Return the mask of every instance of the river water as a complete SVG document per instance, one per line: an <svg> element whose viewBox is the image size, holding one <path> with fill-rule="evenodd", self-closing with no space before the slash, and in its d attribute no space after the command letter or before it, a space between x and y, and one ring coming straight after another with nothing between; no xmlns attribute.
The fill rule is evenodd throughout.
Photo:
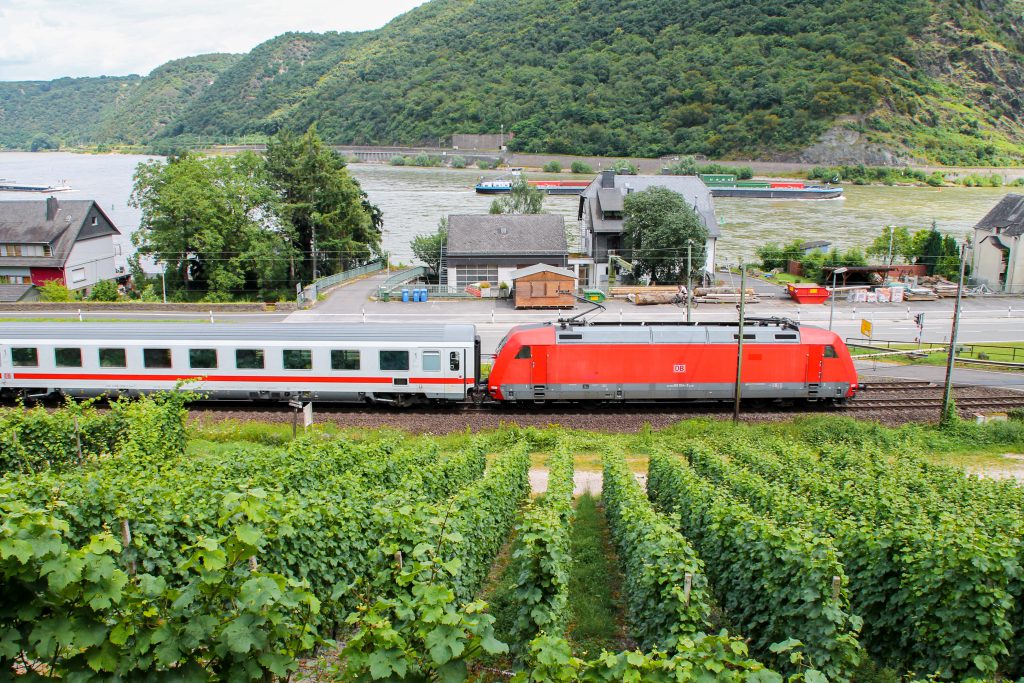
<svg viewBox="0 0 1024 683"><path fill-rule="evenodd" d="M846 198L837 200L793 200L719 199L714 202L722 233L719 243L719 263L732 263L751 258L759 245L796 239L829 241L839 248L866 247L885 225L896 224L926 229L934 220L940 231L961 238L1010 188L945 188L844 186ZM372 202L382 208L385 224L385 246L397 261L411 262L413 258L409 243L416 235L434 232L442 216L464 213L486 213L493 198L475 194L473 187L480 176L499 177L503 172L361 164L349 166ZM141 213L128 205L135 165L152 157L134 155L0 152L0 177L30 184L54 184L65 180L74 190L58 194L59 198L96 200L122 231L127 252L129 235L137 228ZM564 216L571 230L578 230L577 216L578 197L546 197L544 211ZM0 192L0 200L44 198L38 193ZM528 174L532 178L570 178L574 175Z"/></svg>

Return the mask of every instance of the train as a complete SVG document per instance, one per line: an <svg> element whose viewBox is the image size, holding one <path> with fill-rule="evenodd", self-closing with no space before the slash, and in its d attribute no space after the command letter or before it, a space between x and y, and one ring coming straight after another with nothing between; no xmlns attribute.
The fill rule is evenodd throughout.
<svg viewBox="0 0 1024 683"><path fill-rule="evenodd" d="M0 395L38 398L59 394L75 397L136 395L174 389L182 383L209 399L285 401L359 402L405 406L421 403L491 402L509 404L558 402L711 401L734 399L739 333L739 323L624 322L619 323L567 321L514 325L499 343L488 373L484 377L480 338L472 324L324 324L7 323L0 330ZM858 390L857 375L847 345L833 332L779 318L747 319L743 328L742 398L756 399L802 399L840 402L852 398Z"/></svg>

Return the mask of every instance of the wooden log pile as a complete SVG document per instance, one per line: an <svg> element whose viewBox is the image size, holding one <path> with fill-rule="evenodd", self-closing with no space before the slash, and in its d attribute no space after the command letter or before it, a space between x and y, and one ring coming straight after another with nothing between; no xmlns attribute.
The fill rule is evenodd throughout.
<svg viewBox="0 0 1024 683"><path fill-rule="evenodd" d="M646 294L658 292L665 292L675 294L678 290L678 285L669 285L643 286L636 285L632 286L618 286L609 288L609 297L621 297L625 298L632 294Z"/></svg>
<svg viewBox="0 0 1024 683"><path fill-rule="evenodd" d="M694 289L694 302L701 303L738 304L740 301L740 289L737 287L703 287ZM745 303L759 303L759 297L754 289L747 288L745 294Z"/></svg>
<svg viewBox="0 0 1024 683"><path fill-rule="evenodd" d="M674 290L670 292L663 292L659 291L653 292L645 292L631 293L626 295L626 300L639 306L673 303L678 293Z"/></svg>

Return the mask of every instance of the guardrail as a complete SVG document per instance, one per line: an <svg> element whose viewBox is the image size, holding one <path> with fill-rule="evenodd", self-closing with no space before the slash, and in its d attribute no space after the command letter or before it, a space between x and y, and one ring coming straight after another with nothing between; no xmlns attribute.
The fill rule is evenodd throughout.
<svg viewBox="0 0 1024 683"><path fill-rule="evenodd" d="M432 297L451 298L474 298L464 288L452 285L408 284L426 276L428 269L424 265L404 270L388 278L378 289L378 300L385 300L401 297L401 289L427 289L428 299Z"/></svg>
<svg viewBox="0 0 1024 683"><path fill-rule="evenodd" d="M298 302L300 306L307 302L315 302L318 298L320 293L342 283L384 269L384 263L380 261L375 261L364 265L325 277L316 280L301 291L298 295Z"/></svg>
<svg viewBox="0 0 1024 683"><path fill-rule="evenodd" d="M959 363L1019 368L1024 367L1024 348L1013 346L1002 346L990 344L958 343L956 349L955 362ZM871 340L863 338L847 338L846 342L849 347L866 349L880 353L854 355L855 360L888 355L905 355L939 353L946 353L950 344L945 343L889 340Z"/></svg>

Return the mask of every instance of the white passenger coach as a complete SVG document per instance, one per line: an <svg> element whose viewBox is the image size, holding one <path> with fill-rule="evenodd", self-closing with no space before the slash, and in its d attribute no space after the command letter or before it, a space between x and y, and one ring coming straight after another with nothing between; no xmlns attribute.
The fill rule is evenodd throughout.
<svg viewBox="0 0 1024 683"><path fill-rule="evenodd" d="M407 404L425 400L458 401L466 399L479 375L479 342L473 325L292 324L54 323L7 323L0 326L0 391L7 395L42 396L60 392L71 396L130 395L172 389L180 380L195 380L187 386L214 399L247 400L305 400Z"/></svg>

